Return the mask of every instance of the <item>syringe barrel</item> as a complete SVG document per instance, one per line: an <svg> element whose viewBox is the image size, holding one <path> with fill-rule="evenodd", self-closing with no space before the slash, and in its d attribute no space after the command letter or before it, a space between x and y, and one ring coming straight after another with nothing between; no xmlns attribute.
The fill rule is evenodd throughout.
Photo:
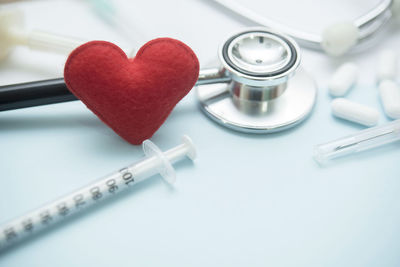
<svg viewBox="0 0 400 267"><path fill-rule="evenodd" d="M0 226L0 251L11 245L36 233L75 213L77 213L107 198L123 191L143 180L152 176L157 173L157 164L159 164L156 157L150 157L121 169L116 172L101 178L96 181L52 202L47 204L24 215Z"/></svg>
<svg viewBox="0 0 400 267"><path fill-rule="evenodd" d="M355 134L326 143L318 145L314 148L314 159L318 162L323 164L328 162L331 159L343 156L349 154L358 152L376 147L399 140L400 140L400 120L396 120L386 124L382 126L375 127L363 130Z"/></svg>
<svg viewBox="0 0 400 267"><path fill-rule="evenodd" d="M47 204L20 217L4 224L0 225L0 252L6 248L42 230L71 215L79 212L107 198L125 190L134 185L158 173L162 175L167 182L173 182L175 178L175 173L171 163L175 162L187 156L189 158L193 160L196 156L196 151L191 139L187 136L183 136L181 144L163 153L158 147L149 140L143 141L143 149L147 157L140 161L123 168L116 172L101 178L86 186L54 201Z"/></svg>

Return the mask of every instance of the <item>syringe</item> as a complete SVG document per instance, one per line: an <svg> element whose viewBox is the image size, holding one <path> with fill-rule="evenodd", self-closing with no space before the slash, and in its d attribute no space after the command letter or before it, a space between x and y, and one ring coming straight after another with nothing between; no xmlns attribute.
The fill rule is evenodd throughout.
<svg viewBox="0 0 400 267"><path fill-rule="evenodd" d="M329 160L346 155L362 151L400 140L400 120L396 120L386 124L382 126L379 126L363 130L355 134L326 143L318 145L314 148L314 158L318 163L322 164L326 164Z"/></svg>
<svg viewBox="0 0 400 267"><path fill-rule="evenodd" d="M191 140L188 136L183 136L183 143L163 153L155 144L148 140L143 142L143 148L144 152L147 157L140 161L102 178L84 187L54 201L0 226L0 251L19 241L56 223L69 216L97 203L102 200L117 194L146 179L159 172L168 183L176 182L175 172L171 163L178 161L186 156L193 160L196 156L196 152L193 144Z"/></svg>

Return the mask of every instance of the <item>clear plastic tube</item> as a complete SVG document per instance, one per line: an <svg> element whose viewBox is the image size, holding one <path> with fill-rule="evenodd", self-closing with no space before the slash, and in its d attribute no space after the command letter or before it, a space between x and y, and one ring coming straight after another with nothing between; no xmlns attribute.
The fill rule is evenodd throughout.
<svg viewBox="0 0 400 267"><path fill-rule="evenodd" d="M314 158L318 163L322 164L326 164L332 159L355 153L366 150L396 141L400 139L400 120L396 120L381 126L376 127L363 130L355 134L326 143L318 145L314 148Z"/></svg>

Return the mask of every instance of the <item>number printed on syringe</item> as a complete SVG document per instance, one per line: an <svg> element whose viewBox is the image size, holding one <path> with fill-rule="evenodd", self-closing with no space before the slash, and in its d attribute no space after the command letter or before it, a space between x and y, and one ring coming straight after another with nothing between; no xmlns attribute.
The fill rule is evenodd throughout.
<svg viewBox="0 0 400 267"><path fill-rule="evenodd" d="M129 168L123 168L117 173L113 174L79 190L79 191L62 198L61 199L32 212L7 224L7 227L3 229L0 238L0 247L6 242L12 242L23 235L27 235L35 231L45 227L65 217L78 211L83 208L91 205L108 196L116 193L119 191L129 187L134 184L135 180L133 175Z"/></svg>
<svg viewBox="0 0 400 267"><path fill-rule="evenodd" d="M167 182L172 183L175 181L175 173L171 163L180 160L186 156L193 160L196 156L196 152L194 146L189 137L183 136L183 143L163 153L155 144L148 140L143 141L143 148L147 157L140 161L98 180L93 183L78 190L53 202L0 226L0 250L29 235L44 229L58 221L104 199L109 196L115 195L123 190L160 172Z"/></svg>

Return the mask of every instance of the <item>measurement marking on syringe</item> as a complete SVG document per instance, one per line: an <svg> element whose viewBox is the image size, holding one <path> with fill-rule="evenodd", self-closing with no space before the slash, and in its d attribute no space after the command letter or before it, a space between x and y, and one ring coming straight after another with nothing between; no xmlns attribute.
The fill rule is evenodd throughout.
<svg viewBox="0 0 400 267"><path fill-rule="evenodd" d="M86 202L84 199L84 196L82 194L78 194L76 195L75 195L73 199L74 199L75 207L75 208L79 208L87 203Z"/></svg>
<svg viewBox="0 0 400 267"><path fill-rule="evenodd" d="M59 204L58 203L57 208L59 215L64 216L65 216L69 213L69 209L66 204L66 202L65 204L64 202Z"/></svg>
<svg viewBox="0 0 400 267"><path fill-rule="evenodd" d="M118 171L118 176L112 178L108 178L95 183L91 186L85 188L81 191L64 198L60 199L53 204L45 206L21 219L16 221L12 225L8 225L0 234L4 236L3 240L7 243L15 242L20 236L32 234L40 225L44 227L49 225L57 221L57 219L62 219L73 213L80 210L86 206L96 203L108 195L112 195L125 188L132 186L135 182L135 178L132 172L128 168L124 168ZM120 185L126 185L123 187Z"/></svg>
<svg viewBox="0 0 400 267"><path fill-rule="evenodd" d="M32 232L36 227L34 217L38 216L38 222L44 226L46 226L56 220L55 216L62 218L72 214L74 210L79 210L88 204L86 195L92 199L94 203L103 198L107 192L111 196L121 189L118 185L117 179L111 178L96 184L86 191L76 194L71 198L64 199L53 206L47 206L40 210L37 215L26 218L14 225L9 226L3 230L3 233L7 242L11 242L18 238L18 232L16 229L20 223L21 229L27 234ZM124 168L119 171L120 183L130 187L135 181L133 174L129 170L128 168ZM71 205L67 205L72 201Z"/></svg>
<svg viewBox="0 0 400 267"><path fill-rule="evenodd" d="M99 202L109 196L114 195L134 185L138 182L150 177L162 168L170 168L173 172L161 173L168 182L173 182L174 175L172 167L169 162L174 162L186 155L192 159L195 155L194 148L189 138L185 136L181 145L169 150L164 154L152 143L148 140L143 143L145 153L148 155L148 158L138 163L133 164L128 167L119 170L107 176L52 202L11 221L1 226L0 227L0 250L34 233L46 228L50 225L62 220L67 217Z"/></svg>
<svg viewBox="0 0 400 267"><path fill-rule="evenodd" d="M92 188L91 187L90 192L92 196L92 199L95 200L95 201L100 199L100 197L101 199L103 195L100 191L100 188L97 186L96 186Z"/></svg>
<svg viewBox="0 0 400 267"><path fill-rule="evenodd" d="M27 219L22 222L23 227L26 232L30 232L32 231L34 226L32 221L31 219Z"/></svg>
<svg viewBox="0 0 400 267"><path fill-rule="evenodd" d="M118 191L118 185L117 187L115 179L111 179L107 181L106 184L108 187L109 194L110 193L115 193L116 191L117 189Z"/></svg>
<svg viewBox="0 0 400 267"><path fill-rule="evenodd" d="M53 219L52 218L49 212L49 211L45 211L40 214L40 219L42 223L42 224L47 225L45 224L51 223L49 222Z"/></svg>
<svg viewBox="0 0 400 267"><path fill-rule="evenodd" d="M130 185L129 184L134 182L133 174L130 172L129 171L127 168L124 168L119 171L122 175L122 179L124 180L126 185Z"/></svg>
<svg viewBox="0 0 400 267"><path fill-rule="evenodd" d="M16 238L17 238L17 234L13 227L9 227L4 230L4 234L6 238L6 239L8 242Z"/></svg>

